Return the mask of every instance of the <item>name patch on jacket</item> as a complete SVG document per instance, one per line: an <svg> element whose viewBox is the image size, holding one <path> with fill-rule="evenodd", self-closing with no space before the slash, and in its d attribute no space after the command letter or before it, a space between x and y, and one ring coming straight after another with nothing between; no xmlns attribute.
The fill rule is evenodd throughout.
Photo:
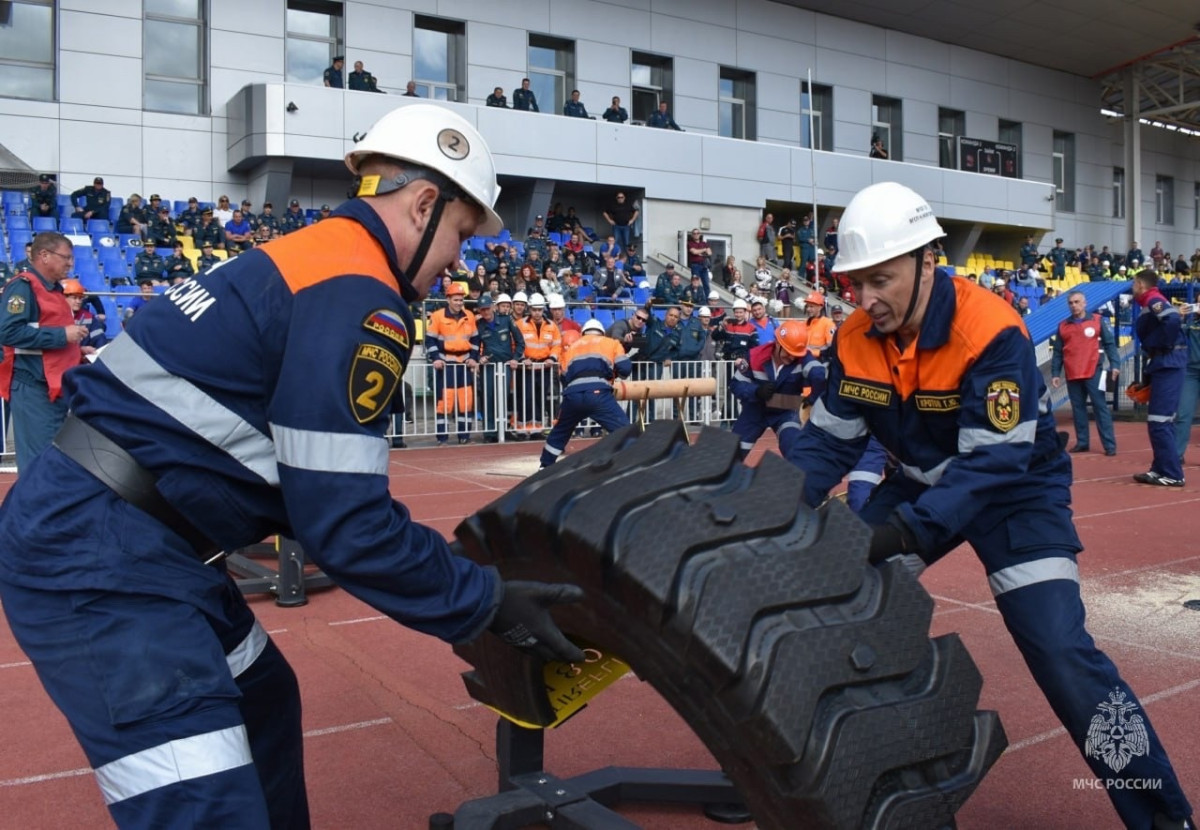
<svg viewBox="0 0 1200 830"><path fill-rule="evenodd" d="M370 313L363 321L364 328L396 343L406 350L410 350L411 342L405 322L397 312L389 309L379 309Z"/></svg>
<svg viewBox="0 0 1200 830"><path fill-rule="evenodd" d="M843 379L840 383L838 391L839 396L853 399L865 403L877 406L889 406L894 392L889 388Z"/></svg>
<svg viewBox="0 0 1200 830"><path fill-rule="evenodd" d="M915 394L914 399L918 411L927 412L947 412L961 409L961 396L957 394L936 395L932 394Z"/></svg>
<svg viewBox="0 0 1200 830"><path fill-rule="evenodd" d="M349 373L348 389L350 406L358 423L366 423L389 409L389 404L402 376L402 366L400 360L386 347L373 344L358 344Z"/></svg>
<svg viewBox="0 0 1200 830"><path fill-rule="evenodd" d="M1001 432L1008 432L1018 424L1020 415L1019 405L1020 393L1018 384L1011 380L997 380L990 383L986 390L986 409L989 422Z"/></svg>

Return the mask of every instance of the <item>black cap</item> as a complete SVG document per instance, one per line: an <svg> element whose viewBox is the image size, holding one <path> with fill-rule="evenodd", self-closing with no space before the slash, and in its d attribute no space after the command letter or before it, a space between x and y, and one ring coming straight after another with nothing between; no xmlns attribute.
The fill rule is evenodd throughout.
<svg viewBox="0 0 1200 830"><path fill-rule="evenodd" d="M675 267L673 263L668 263L666 266L666 270L674 270Z"/></svg>
<svg viewBox="0 0 1200 830"><path fill-rule="evenodd" d="M540 214L536 216L536 219L544 219L543 215L540 215Z"/></svg>
<svg viewBox="0 0 1200 830"><path fill-rule="evenodd" d="M163 205L158 208L158 212L161 213L169 213L169 208L165 205Z"/></svg>
<svg viewBox="0 0 1200 830"><path fill-rule="evenodd" d="M298 200L294 199L290 201L290 206L300 206L300 204Z"/></svg>
<svg viewBox="0 0 1200 830"><path fill-rule="evenodd" d="M103 178L99 176L98 176L94 178L94 184L103 184L104 182Z"/></svg>
<svg viewBox="0 0 1200 830"><path fill-rule="evenodd" d="M332 62L344 61L344 56L342 55L337 55L332 58Z"/></svg>
<svg viewBox="0 0 1200 830"><path fill-rule="evenodd" d="M210 241L204 241L202 244L201 248L212 248L214 244Z"/></svg>
<svg viewBox="0 0 1200 830"><path fill-rule="evenodd" d="M273 204L270 202L265 202L264 201L263 206L264 209L268 208L272 208L273 210Z"/></svg>
<svg viewBox="0 0 1200 830"><path fill-rule="evenodd" d="M205 207L202 211L202 215L213 215L213 207Z"/></svg>
<svg viewBox="0 0 1200 830"><path fill-rule="evenodd" d="M144 246L156 246L156 240L153 238L149 238L144 241Z"/></svg>
<svg viewBox="0 0 1200 830"><path fill-rule="evenodd" d="M39 182L48 182L52 181L52 177L48 174L39 174Z"/></svg>
<svg viewBox="0 0 1200 830"><path fill-rule="evenodd" d="M1064 241L1063 238L1060 237L1055 239L1056 243L1061 243Z"/></svg>
<svg viewBox="0 0 1200 830"><path fill-rule="evenodd" d="M327 204L323 204L320 209L323 211L328 211L332 208Z"/></svg>
<svg viewBox="0 0 1200 830"><path fill-rule="evenodd" d="M244 199L243 201L242 199L241 205L246 206L252 206L252 202L248 199Z"/></svg>
<svg viewBox="0 0 1200 830"><path fill-rule="evenodd" d="M198 204L198 198L193 196L189 198L188 203L191 204L195 203Z"/></svg>
<svg viewBox="0 0 1200 830"><path fill-rule="evenodd" d="M157 194L153 194L149 197L151 201L160 201L161 199L159 195Z"/></svg>

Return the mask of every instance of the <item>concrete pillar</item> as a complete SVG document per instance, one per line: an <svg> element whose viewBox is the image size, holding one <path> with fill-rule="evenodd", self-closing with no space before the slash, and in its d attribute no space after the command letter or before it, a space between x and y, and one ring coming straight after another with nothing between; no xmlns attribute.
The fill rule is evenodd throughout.
<svg viewBox="0 0 1200 830"><path fill-rule="evenodd" d="M292 188L294 161L288 158L272 157L254 166L249 173L247 183L247 196L258 210L264 202L272 202L274 215L278 217L283 215L292 196Z"/></svg>
<svg viewBox="0 0 1200 830"><path fill-rule="evenodd" d="M1133 68L1126 69L1124 98L1126 111L1124 117L1125 223L1126 236L1124 250L1128 252L1134 240L1138 240L1147 253L1152 244L1142 236L1143 224L1143 212L1141 162L1140 86Z"/></svg>

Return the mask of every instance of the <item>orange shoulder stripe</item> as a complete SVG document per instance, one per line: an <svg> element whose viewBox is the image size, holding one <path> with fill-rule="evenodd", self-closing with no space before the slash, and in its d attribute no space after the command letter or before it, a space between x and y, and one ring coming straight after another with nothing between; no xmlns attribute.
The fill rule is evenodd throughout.
<svg viewBox="0 0 1200 830"><path fill-rule="evenodd" d="M261 248L273 262L293 294L333 278L346 275L362 275L378 280L398 293L398 287L380 244L365 227L351 219L334 216L302 231L267 243Z"/></svg>

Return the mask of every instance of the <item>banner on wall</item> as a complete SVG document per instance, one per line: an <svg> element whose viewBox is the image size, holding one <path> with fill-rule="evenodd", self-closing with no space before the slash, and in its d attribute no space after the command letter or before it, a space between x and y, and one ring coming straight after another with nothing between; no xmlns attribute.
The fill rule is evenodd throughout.
<svg viewBox="0 0 1200 830"><path fill-rule="evenodd" d="M958 140L958 168L963 171L1013 178L1019 178L1019 145L1002 143L960 136Z"/></svg>

